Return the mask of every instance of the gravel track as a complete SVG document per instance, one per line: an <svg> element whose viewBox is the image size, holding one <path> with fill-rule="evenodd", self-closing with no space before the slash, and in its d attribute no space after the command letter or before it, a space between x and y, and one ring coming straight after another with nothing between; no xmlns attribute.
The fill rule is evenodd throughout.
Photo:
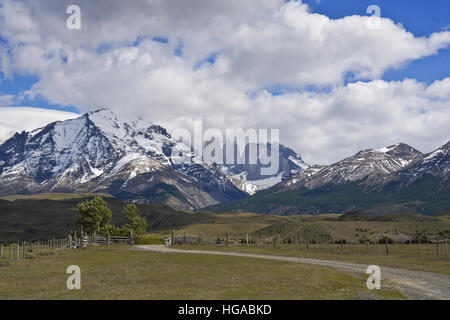
<svg viewBox="0 0 450 320"><path fill-rule="evenodd" d="M392 285L409 299L418 299L423 300L427 299L450 300L450 276L447 275L403 269L380 266L381 270L382 279L388 279ZM338 261L295 257L291 257L235 252L210 251L196 250L184 250L174 249L160 245L137 245L135 249L155 252L168 253L201 254L231 256L244 257L298 263L338 268L343 270L361 273L366 273L367 265L363 264Z"/></svg>

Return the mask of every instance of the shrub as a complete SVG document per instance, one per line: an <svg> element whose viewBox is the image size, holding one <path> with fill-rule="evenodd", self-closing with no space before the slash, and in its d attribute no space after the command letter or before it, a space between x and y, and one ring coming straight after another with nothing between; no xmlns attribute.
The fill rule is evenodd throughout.
<svg viewBox="0 0 450 320"><path fill-rule="evenodd" d="M157 235L146 235L142 236L139 236L135 238L135 244L138 245L154 245L165 244L165 243L163 238Z"/></svg>

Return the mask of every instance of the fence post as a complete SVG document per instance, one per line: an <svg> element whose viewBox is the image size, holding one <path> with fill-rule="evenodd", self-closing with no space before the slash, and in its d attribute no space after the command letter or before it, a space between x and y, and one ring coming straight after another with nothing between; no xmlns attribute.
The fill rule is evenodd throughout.
<svg viewBox="0 0 450 320"><path fill-rule="evenodd" d="M403 255L404 257L406 255L405 248L404 240L402 240Z"/></svg>
<svg viewBox="0 0 450 320"><path fill-rule="evenodd" d="M386 255L389 256L390 252L388 241L386 238L385 242L386 250Z"/></svg>
<svg viewBox="0 0 450 320"><path fill-rule="evenodd" d="M0 244L0 261L1 261L3 253L3 244Z"/></svg>
<svg viewBox="0 0 450 320"><path fill-rule="evenodd" d="M427 236L427 258L429 255L429 239Z"/></svg>
<svg viewBox="0 0 450 320"><path fill-rule="evenodd" d="M226 240L226 245L229 246L229 236L227 233Z"/></svg>
<svg viewBox="0 0 450 320"><path fill-rule="evenodd" d="M436 239L436 257L439 258L439 239Z"/></svg>
<svg viewBox="0 0 450 320"><path fill-rule="evenodd" d="M107 238L107 245L110 246L110 236L108 233Z"/></svg>
<svg viewBox="0 0 450 320"><path fill-rule="evenodd" d="M246 245L248 248L249 244L249 236L247 232L246 237Z"/></svg>
<svg viewBox="0 0 450 320"><path fill-rule="evenodd" d="M130 244L133 245L134 245L134 239L133 232L134 231L130 230Z"/></svg>
<svg viewBox="0 0 450 320"><path fill-rule="evenodd" d="M445 240L446 254L447 258L449 258L448 243L447 237Z"/></svg>

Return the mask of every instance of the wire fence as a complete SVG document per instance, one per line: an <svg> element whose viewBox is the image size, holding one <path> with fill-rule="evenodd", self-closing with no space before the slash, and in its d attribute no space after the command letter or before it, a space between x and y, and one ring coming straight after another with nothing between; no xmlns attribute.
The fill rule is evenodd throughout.
<svg viewBox="0 0 450 320"><path fill-rule="evenodd" d="M449 258L449 239L426 239L404 240L378 239L375 241L352 241L345 239L336 239L328 238L324 239L312 238L294 237L278 235L264 236L256 234L234 235L208 236L207 234L189 235L186 233L182 235L176 235L173 231L171 236L165 239L166 246L177 245L189 245L214 246L221 247L232 246L270 248L288 248L300 250L328 253L371 255L404 256L417 256L433 258Z"/></svg>

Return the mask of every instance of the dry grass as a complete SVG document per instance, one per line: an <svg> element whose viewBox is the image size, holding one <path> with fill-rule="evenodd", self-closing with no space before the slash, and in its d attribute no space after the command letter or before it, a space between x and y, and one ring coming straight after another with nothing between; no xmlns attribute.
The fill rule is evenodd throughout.
<svg viewBox="0 0 450 320"><path fill-rule="evenodd" d="M176 246L176 248L190 250L188 249L207 250L233 251L285 256L300 257L342 261L361 263L369 265L375 265L408 269L413 270L446 274L450 274L450 259L446 257L445 248L441 247L440 253L441 257L437 260L436 255L435 246L430 246L427 257L427 250L426 245L413 245L410 249L406 244L406 255L403 257L403 249L401 245L394 246L390 244L390 255L386 257L383 245L380 248L380 255L375 244L368 248L362 246L360 251L356 245L352 247L344 245L344 250L342 253L339 244L334 247L330 245L326 246L322 245L317 249L305 250L307 248L298 246L294 248L290 245L283 245L279 248L275 248L271 245L265 245L236 246L214 245L204 246L199 245L197 246Z"/></svg>
<svg viewBox="0 0 450 320"><path fill-rule="evenodd" d="M60 255L41 257L31 260L15 262L8 266L0 267L0 299L293 299L404 299L401 294L388 288L382 290L370 291L365 286L366 276L354 273L339 271L329 268L249 258L200 255L167 254L128 250L128 247L94 247L86 250L64 251ZM65 271L69 265L79 265L82 273L82 290L68 291L65 283L68 276Z"/></svg>

